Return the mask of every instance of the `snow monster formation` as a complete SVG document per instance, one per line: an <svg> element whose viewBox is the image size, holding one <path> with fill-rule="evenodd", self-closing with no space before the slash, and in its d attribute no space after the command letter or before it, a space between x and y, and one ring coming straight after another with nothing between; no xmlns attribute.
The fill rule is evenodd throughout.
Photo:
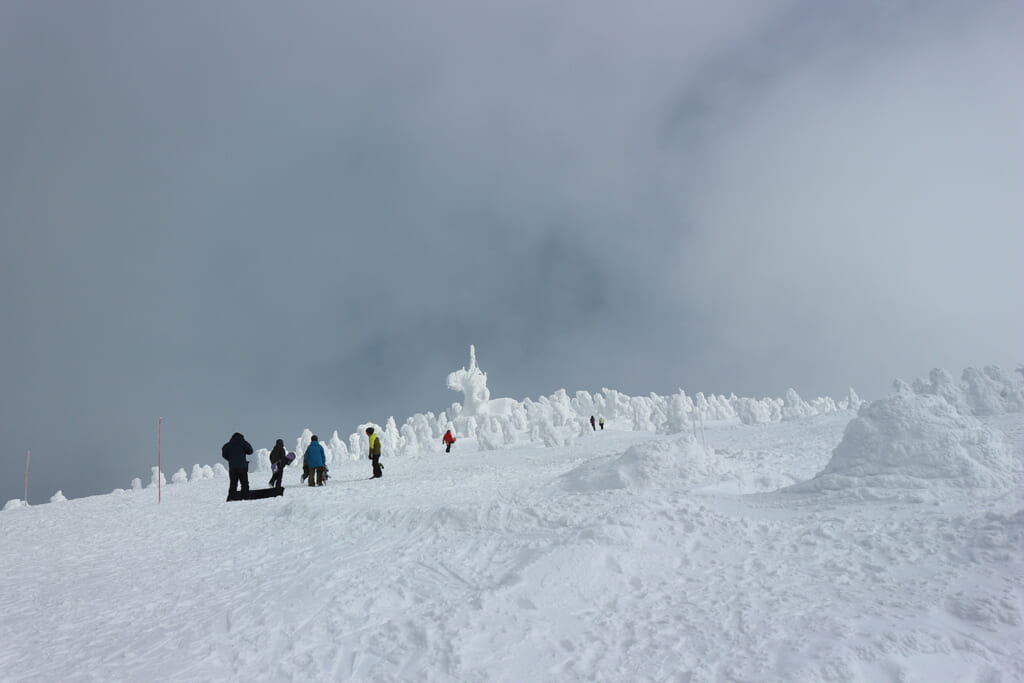
<svg viewBox="0 0 1024 683"><path fill-rule="evenodd" d="M895 393L864 406L846 428L842 441L834 450L830 463L812 479L784 489L793 492L829 492L859 499L904 499L924 501L941 490L940 499L958 492L969 495L996 495L1021 485L1021 472L1013 457L1012 448L1001 431L987 427L972 415L962 413L946 397L932 393L916 393L904 382L896 381Z"/></svg>
<svg viewBox="0 0 1024 683"><path fill-rule="evenodd" d="M463 392L464 398L460 415L464 417L488 415L490 411L490 392L487 386L487 375L477 365L475 350L475 346L470 345L470 367L451 372L447 377L447 385L450 390Z"/></svg>

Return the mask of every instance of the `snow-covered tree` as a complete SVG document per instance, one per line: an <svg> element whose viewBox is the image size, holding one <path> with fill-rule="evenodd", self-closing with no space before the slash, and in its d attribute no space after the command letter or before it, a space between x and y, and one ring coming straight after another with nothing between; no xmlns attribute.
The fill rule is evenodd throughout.
<svg viewBox="0 0 1024 683"><path fill-rule="evenodd" d="M489 405L490 393L487 387L487 375L477 365L475 346L470 345L470 367L460 369L449 374L447 378L447 385L450 390L463 392L464 396L462 410L466 417L489 414Z"/></svg>
<svg viewBox="0 0 1024 683"><path fill-rule="evenodd" d="M668 398L665 420L658 426L658 433L673 434L690 431L691 427L691 412L693 408L692 402L681 388L678 393L673 395Z"/></svg>
<svg viewBox="0 0 1024 683"><path fill-rule="evenodd" d="M338 462L351 459L351 457L345 443L340 437L338 431L335 429L325 449L329 452L331 457L331 463Z"/></svg>
<svg viewBox="0 0 1024 683"><path fill-rule="evenodd" d="M159 468L155 466L151 468L151 480L148 488L166 485L166 479L163 473L159 469Z"/></svg>

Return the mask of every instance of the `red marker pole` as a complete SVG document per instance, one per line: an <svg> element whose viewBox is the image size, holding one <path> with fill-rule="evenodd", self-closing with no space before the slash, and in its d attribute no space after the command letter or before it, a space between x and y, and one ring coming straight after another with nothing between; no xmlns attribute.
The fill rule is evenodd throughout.
<svg viewBox="0 0 1024 683"><path fill-rule="evenodd" d="M161 441L162 417L158 419L158 470L157 474L158 488L158 503L160 503L162 499L161 478Z"/></svg>
<svg viewBox="0 0 1024 683"><path fill-rule="evenodd" d="M25 485L25 493L24 502L27 507L27 497L28 477L30 457L30 449L27 453L26 462Z"/></svg>

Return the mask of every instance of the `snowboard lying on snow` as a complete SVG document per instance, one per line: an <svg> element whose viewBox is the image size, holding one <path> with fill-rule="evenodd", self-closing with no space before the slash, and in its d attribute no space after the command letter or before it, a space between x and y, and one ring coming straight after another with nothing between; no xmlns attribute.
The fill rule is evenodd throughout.
<svg viewBox="0 0 1024 683"><path fill-rule="evenodd" d="M228 496L228 501L239 500L247 500L258 499L282 496L284 492L284 488L267 488L263 489L251 489L247 492L236 492Z"/></svg>

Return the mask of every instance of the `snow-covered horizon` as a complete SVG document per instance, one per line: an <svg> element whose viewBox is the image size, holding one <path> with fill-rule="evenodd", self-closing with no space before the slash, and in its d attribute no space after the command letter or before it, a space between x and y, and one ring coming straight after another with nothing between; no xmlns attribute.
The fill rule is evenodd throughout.
<svg viewBox="0 0 1024 683"><path fill-rule="evenodd" d="M847 411L855 412L866 403L851 386L843 398L817 397L807 402L792 387L781 398L756 398L695 393L691 398L683 389L671 395L630 396L606 387L599 392L577 391L571 397L565 389L537 399L490 398L486 374L477 365L475 347L470 347L470 366L453 372L447 378L448 389L463 393L463 402L453 402L446 411L413 414L399 427L393 415L382 425L372 422L362 423L343 439L335 429L329 438L319 435L329 467L342 461L358 460L368 447L364 427L373 426L382 439L384 458L431 453L449 427L459 436L477 438L480 450L494 450L531 442L555 447L570 445L589 429L589 415L598 415L610 420L628 416L633 430L666 433L696 431L703 420L737 419L744 424L763 424ZM1018 387L1024 379L1024 366L1019 366L1013 374L991 364L980 370L970 367L963 369L959 383L947 369L935 368L927 379L917 378L909 384L896 377L892 391L939 395L965 413L992 414L1024 411L1024 392ZM134 477L127 486L133 490L228 476L222 462L195 463L189 473L182 467L169 476L154 466L146 478ZM252 472L270 473L269 448L257 448L249 462ZM302 454L315 433L307 428L293 440L292 452ZM23 499L10 499L3 510L30 503ZM49 502L67 501L62 489L58 489ZM115 486L113 493L123 490Z"/></svg>
<svg viewBox="0 0 1024 683"><path fill-rule="evenodd" d="M0 524L9 551L0 556L0 679L9 680L691 681L1024 681L1024 500L1024 378L993 367L964 370L958 381L944 369L912 382L896 381L891 394L870 402L818 400L686 396L627 397L609 390L515 402L492 399L470 381L472 365L454 379L477 398L472 407L385 425L385 477L373 481L360 442L333 437L324 443L333 458L326 487L312 489L299 481L300 467L287 468L283 497L228 503L221 463L175 472L161 499L137 479L131 488L68 501L59 491L48 505L8 502ZM462 431L450 455L433 436L449 423ZM260 452L249 475L254 488L270 477ZM605 430L591 428L589 414L605 416Z"/></svg>

